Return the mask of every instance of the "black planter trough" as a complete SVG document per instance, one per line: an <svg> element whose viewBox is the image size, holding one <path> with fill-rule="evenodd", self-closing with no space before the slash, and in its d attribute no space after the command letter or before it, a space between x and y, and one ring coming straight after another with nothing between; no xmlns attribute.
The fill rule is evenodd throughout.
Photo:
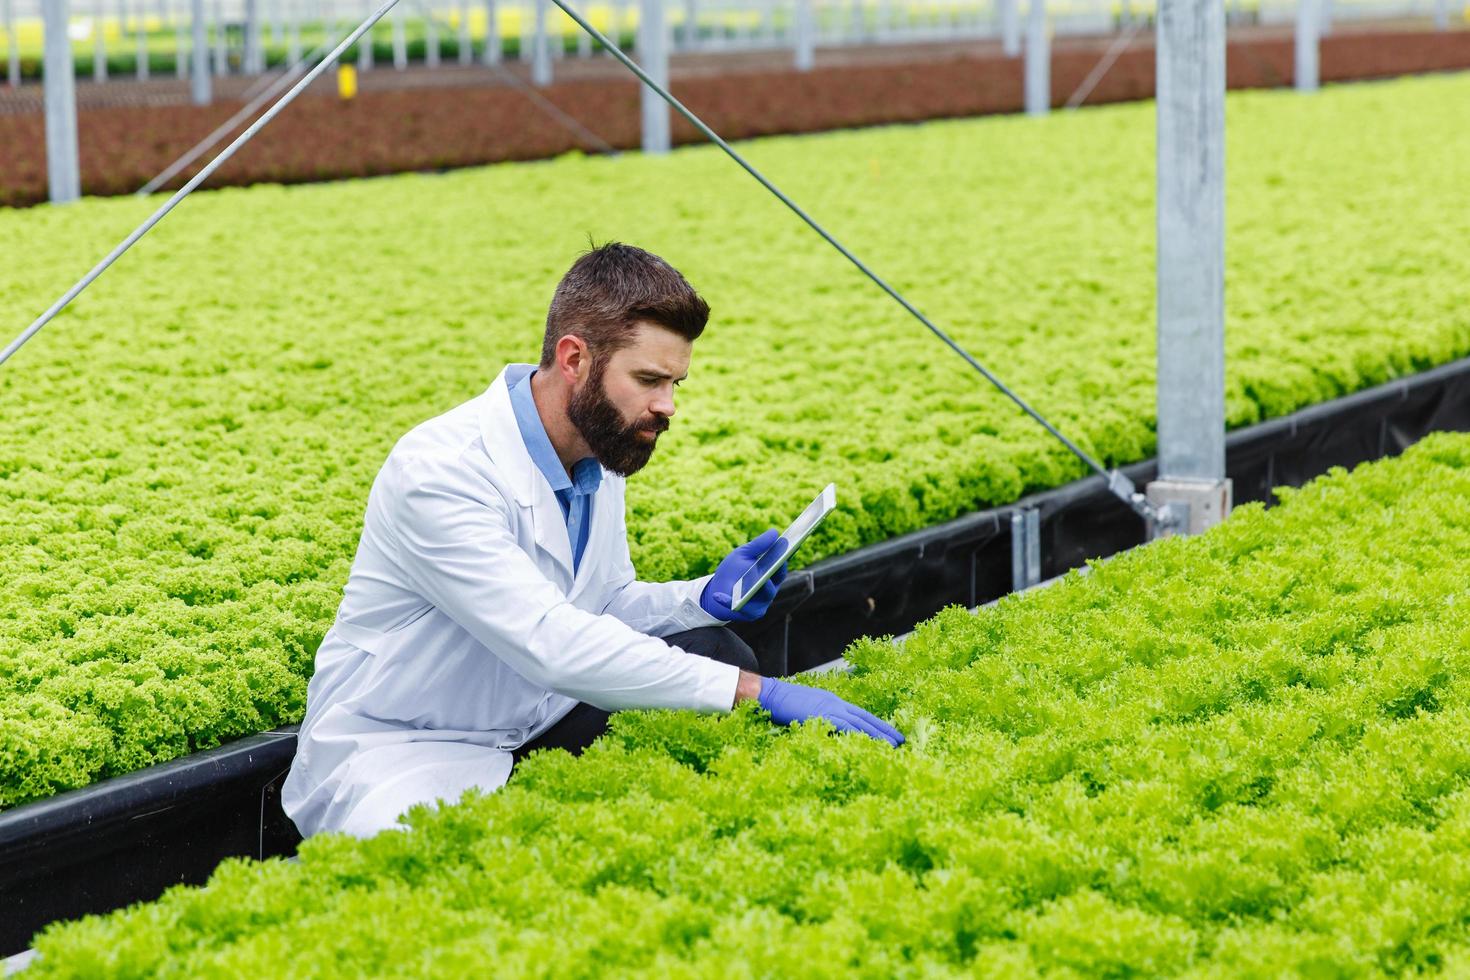
<svg viewBox="0 0 1470 980"><path fill-rule="evenodd" d="M280 729L0 813L0 890L6 914L0 922L0 956L25 950L35 932L47 923L155 898L170 884L203 882L223 857L291 854L300 838L279 807L279 791L296 745L292 729ZM737 628L756 650L765 674L787 674L831 662L859 635L903 634L947 605L977 606L1012 591L1011 515L1030 508L1039 514L1043 579L1143 543L1144 525L1094 477L829 559L789 575L765 620ZM1235 502L1269 501L1272 487L1301 485L1331 468L1397 454L1432 430L1470 431L1470 357L1447 365L1231 433L1227 439L1227 474L1233 479ZM1153 460L1124 468L1140 488L1157 473Z"/></svg>

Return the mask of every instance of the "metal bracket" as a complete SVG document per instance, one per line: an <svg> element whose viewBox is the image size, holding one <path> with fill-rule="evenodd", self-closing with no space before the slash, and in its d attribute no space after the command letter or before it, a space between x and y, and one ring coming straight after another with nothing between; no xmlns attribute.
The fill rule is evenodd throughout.
<svg viewBox="0 0 1470 980"><path fill-rule="evenodd" d="M1230 513L1233 502L1233 483L1227 478L1216 480L1197 480L1163 479L1150 482L1146 488L1146 500L1158 517L1148 523L1148 540L1179 534L1190 535L1202 533L1222 521Z"/></svg>
<svg viewBox="0 0 1470 980"><path fill-rule="evenodd" d="M1108 490L1144 520L1147 527L1149 541L1158 535L1156 529L1172 530L1186 519L1186 515L1168 506L1156 507L1144 493L1140 493L1131 479L1119 470L1115 469L1108 472Z"/></svg>
<svg viewBox="0 0 1470 980"><path fill-rule="evenodd" d="M1038 584L1041 579L1040 535L1039 509L1034 508L1022 508L1012 512L1010 517L1013 591L1020 591Z"/></svg>

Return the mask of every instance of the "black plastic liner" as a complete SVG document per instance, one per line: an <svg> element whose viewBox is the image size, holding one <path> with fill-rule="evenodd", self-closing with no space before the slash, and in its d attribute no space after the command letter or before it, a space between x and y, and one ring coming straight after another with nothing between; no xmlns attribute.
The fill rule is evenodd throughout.
<svg viewBox="0 0 1470 980"><path fill-rule="evenodd" d="M282 729L0 813L0 895L6 915L0 919L0 956L22 951L43 924L155 898L170 884L203 882L222 858L232 856L264 857L292 853L300 838L279 807L279 790L295 749L294 732ZM1012 590L1010 515L1023 507L1039 511L1044 579L1144 542L1142 521L1106 491L1101 478L1092 478L824 561L790 574L764 620L737 628L758 653L764 674L786 674L832 661L859 635L903 634L947 605L977 606ZM1235 503L1270 499L1271 487L1302 484L1330 469L1399 453L1431 430L1470 431L1470 363L1467 359L1236 432L1227 437L1227 473L1234 481ZM1140 487L1157 473L1151 460L1124 469Z"/></svg>
<svg viewBox="0 0 1470 980"><path fill-rule="evenodd" d="M0 955L9 956L26 948L35 932L48 923L155 898L174 883L202 883L222 859L233 856L265 857L294 851L300 837L280 807L279 790L296 748L294 727L258 735L0 813Z"/></svg>

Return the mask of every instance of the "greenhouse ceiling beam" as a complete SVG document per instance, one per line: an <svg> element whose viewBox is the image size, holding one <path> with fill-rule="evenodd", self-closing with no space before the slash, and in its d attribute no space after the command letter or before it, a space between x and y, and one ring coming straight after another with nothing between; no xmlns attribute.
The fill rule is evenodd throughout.
<svg viewBox="0 0 1470 980"><path fill-rule="evenodd" d="M1231 484L1225 477L1224 396L1224 157L1225 29L1224 7L1216 0L1160 0L1157 22L1157 428L1159 479L1147 485L1146 495L1155 505L1174 512L1172 526L1151 528L1151 536L1201 532L1226 517L1231 505Z"/></svg>
<svg viewBox="0 0 1470 980"><path fill-rule="evenodd" d="M1132 481L1118 469L1109 470L1099 461L1076 444L940 328L840 242L802 208L776 186L703 121L564 0L551 0L570 18L639 78L645 87L653 91L843 256L996 388L1061 443L1090 469L1103 478L1109 491L1153 527L1170 526L1176 511L1157 507L1138 491Z"/></svg>

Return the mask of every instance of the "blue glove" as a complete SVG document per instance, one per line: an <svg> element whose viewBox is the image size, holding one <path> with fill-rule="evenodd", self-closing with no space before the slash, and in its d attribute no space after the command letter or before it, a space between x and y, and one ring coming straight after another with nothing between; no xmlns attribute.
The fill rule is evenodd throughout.
<svg viewBox="0 0 1470 980"><path fill-rule="evenodd" d="M825 718L839 731L863 733L896 747L904 743L904 736L890 724L861 708L849 703L826 690L794 684L762 676L758 704L771 714L772 720L780 724L791 724L815 718Z"/></svg>
<svg viewBox="0 0 1470 980"><path fill-rule="evenodd" d="M784 541L773 527L748 543L738 547L723 559L701 594L699 604L710 616L723 621L754 622L765 614L787 574L785 563L738 612L731 609L732 595L736 594L741 580L756 564L758 559L774 546L784 547Z"/></svg>

